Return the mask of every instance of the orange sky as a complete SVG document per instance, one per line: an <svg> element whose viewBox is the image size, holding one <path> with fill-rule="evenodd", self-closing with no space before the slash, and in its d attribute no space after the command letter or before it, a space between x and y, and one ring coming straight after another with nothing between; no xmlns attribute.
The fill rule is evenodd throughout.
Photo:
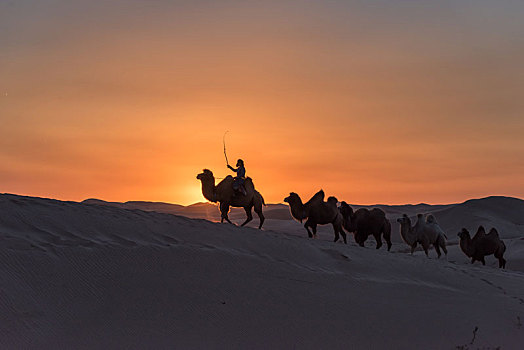
<svg viewBox="0 0 524 350"><path fill-rule="evenodd" d="M495 194L524 197L524 69L524 44L523 3L511 1L489 2L422 1L318 2L314 1L216 2L123 1L103 2L34 0L0 3L0 122L0 191L73 200L95 197L111 201L146 200L188 204L203 200L196 174L206 167L220 177L227 175L222 150L222 136L226 129L229 159L244 158L248 174L268 202L280 202L291 190L307 197L322 187L328 194L353 203L446 203Z"/></svg>

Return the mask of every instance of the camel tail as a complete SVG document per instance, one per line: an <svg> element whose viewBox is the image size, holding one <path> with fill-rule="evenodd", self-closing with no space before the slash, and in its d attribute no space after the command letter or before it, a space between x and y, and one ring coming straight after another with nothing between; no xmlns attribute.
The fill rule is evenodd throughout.
<svg viewBox="0 0 524 350"><path fill-rule="evenodd" d="M267 206L267 204L266 204L264 199L262 195L257 191L256 192L260 197L261 201L263 205L263 206Z"/></svg>

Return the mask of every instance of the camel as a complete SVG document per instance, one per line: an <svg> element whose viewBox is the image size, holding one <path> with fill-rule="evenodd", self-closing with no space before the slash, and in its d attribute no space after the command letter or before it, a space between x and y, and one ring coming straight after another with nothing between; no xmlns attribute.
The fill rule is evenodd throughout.
<svg viewBox="0 0 524 350"><path fill-rule="evenodd" d="M503 257L506 247L504 243L500 238L496 229L492 228L488 234L486 234L484 227L480 226L477 231L477 232L473 238L471 238L469 232L464 227L458 234L460 241L460 246L465 255L472 258L471 263L473 264L476 260L480 261L485 266L485 256L493 254L499 261L499 268L505 268L506 261Z"/></svg>
<svg viewBox="0 0 524 350"><path fill-rule="evenodd" d="M213 174L209 169L204 169L203 172L197 175L197 179L201 181L202 185L202 193L206 199L214 203L220 202L221 222L226 221L232 224L228 217L229 207L243 207L248 218L240 225L244 226L253 219L251 211L253 207L259 217L260 221L258 229L261 229L265 219L262 211L262 207L265 203L262 196L255 188L251 178L247 177L244 184L247 195L237 193L233 189L233 178L230 174L215 186L215 179Z"/></svg>
<svg viewBox="0 0 524 350"><path fill-rule="evenodd" d="M391 238L391 225L385 214L381 209L375 208L371 210L361 208L353 212L353 210L344 200L339 209L343 217L343 228L350 233L353 232L355 241L358 244L363 247L369 235L373 235L376 241L376 249L379 249L382 245L382 240L381 236L383 235L387 243L387 250L389 251L392 245Z"/></svg>
<svg viewBox="0 0 524 350"><path fill-rule="evenodd" d="M432 215L428 215L425 221L423 214L418 214L415 226L411 227L411 221L407 215L403 213L403 216L396 221L401 224L400 233L401 237L405 243L411 246L411 255L415 251L417 244L420 243L424 250L425 254L429 257L428 250L432 243L437 253L439 259L441 255L440 249L442 249L447 256L447 251L445 239L446 235L436 221L435 217Z"/></svg>
<svg viewBox="0 0 524 350"><path fill-rule="evenodd" d="M319 190L308 202L303 204L299 195L293 192L283 200L289 204L291 215L297 220L301 222L307 218L307 222L303 225L306 229L310 238L316 238L317 229L317 225L333 224L333 227L335 236L333 242L337 242L342 234L343 241L347 244L347 240L346 235L342 228L342 217L339 212L337 206L338 200L334 197L329 197L326 203L324 200L324 194L323 190ZM311 228L313 232L308 229Z"/></svg>

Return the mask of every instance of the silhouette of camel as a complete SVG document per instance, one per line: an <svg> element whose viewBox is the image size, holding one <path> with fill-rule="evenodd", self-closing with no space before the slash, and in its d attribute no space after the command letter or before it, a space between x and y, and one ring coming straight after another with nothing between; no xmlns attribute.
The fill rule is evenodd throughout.
<svg viewBox="0 0 524 350"><path fill-rule="evenodd" d="M343 217L343 226L349 233L353 232L356 243L363 247L369 235L373 235L376 241L376 249L379 249L382 245L382 241L381 236L383 235L387 243L387 250L389 251L392 245L391 238L391 225L384 212L380 209L376 208L369 210L365 208L361 208L353 212L353 209L343 200L339 209Z"/></svg>
<svg viewBox="0 0 524 350"><path fill-rule="evenodd" d="M445 238L445 234L436 221L433 215L428 215L425 221L422 214L417 214L417 223L412 228L411 221L407 215L403 213L403 216L396 221L400 223L400 234L405 243L411 246L411 255L415 250L417 245L419 242L422 246L427 257L428 255L428 250L430 245L433 244L439 258L441 257L440 249L442 249L447 256L447 251Z"/></svg>
<svg viewBox="0 0 524 350"><path fill-rule="evenodd" d="M480 226L472 240L469 233L464 227L458 234L460 241L460 246L465 255L472 258L471 264L478 260L485 266L485 256L493 254L499 261L499 268L505 268L506 261L503 257L506 247L504 243L500 238L496 229L493 227L487 235L483 226Z"/></svg>
<svg viewBox="0 0 524 350"><path fill-rule="evenodd" d="M334 197L329 197L327 202L324 202L324 193L321 189L304 205L299 195L293 192L283 200L289 204L292 217L301 222L307 218L307 220L304 226L306 229L310 238L316 238L317 225L332 224L333 226L335 237L334 242L338 241L340 235L342 235L344 243L347 243L346 235L342 228L342 216L338 210L337 205L338 200ZM313 232L308 229L311 228Z"/></svg>
<svg viewBox="0 0 524 350"><path fill-rule="evenodd" d="M253 207L259 217L260 221L258 229L261 229L265 219L262 210L262 206L266 204L261 194L255 190L254 185L251 178L247 177L244 184L246 192L246 196L233 191L233 183L234 179L230 175L223 179L219 184L215 186L215 178L212 172L204 168L203 172L197 175L197 179L201 181L202 185L202 193L206 199L215 203L220 202L221 222L225 221L232 223L228 218L228 214L230 207L243 207L248 218L240 225L244 226L253 219L251 211Z"/></svg>

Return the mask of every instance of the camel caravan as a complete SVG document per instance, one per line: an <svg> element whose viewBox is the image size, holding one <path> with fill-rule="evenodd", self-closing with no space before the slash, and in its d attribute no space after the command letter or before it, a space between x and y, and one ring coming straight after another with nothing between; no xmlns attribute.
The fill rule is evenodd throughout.
<svg viewBox="0 0 524 350"><path fill-rule="evenodd" d="M376 249L380 249L383 244L382 239L386 241L388 251L392 248L391 235L391 224L384 211L378 208L369 209L361 208L355 211L344 201L338 206L339 200L332 195L325 201L325 192L321 189L304 204L298 193L291 192L283 201L289 205L291 216L301 223L305 220L304 226L309 238L317 238L317 225L332 225L334 233L334 243L342 237L344 243L347 244L346 232L353 235L355 243L362 247L370 235L376 240ZM262 196L256 189L251 178L245 176L244 162L239 158L236 169L227 164L231 170L237 173L236 177L229 175L216 185L215 178L211 170L205 169L196 178L201 181L203 196L211 202L218 203L221 215L221 222L226 221L232 223L228 217L230 207L239 207L244 208L247 218L240 226L244 226L253 219L252 212L253 207L260 220L258 228L262 228L265 219L262 208L266 205ZM414 226L406 213L396 220L400 225L400 235L402 239L411 249L412 255L419 244L428 258L431 245L435 250L439 259L442 250L447 257L446 241L447 237L433 215L418 214ZM494 228L487 234L481 225L472 239L469 233L464 227L458 234L460 241L460 247L464 254L472 259L471 264L478 260L485 266L485 256L494 255L499 261L499 268L505 268L506 261L503 257L506 247Z"/></svg>

